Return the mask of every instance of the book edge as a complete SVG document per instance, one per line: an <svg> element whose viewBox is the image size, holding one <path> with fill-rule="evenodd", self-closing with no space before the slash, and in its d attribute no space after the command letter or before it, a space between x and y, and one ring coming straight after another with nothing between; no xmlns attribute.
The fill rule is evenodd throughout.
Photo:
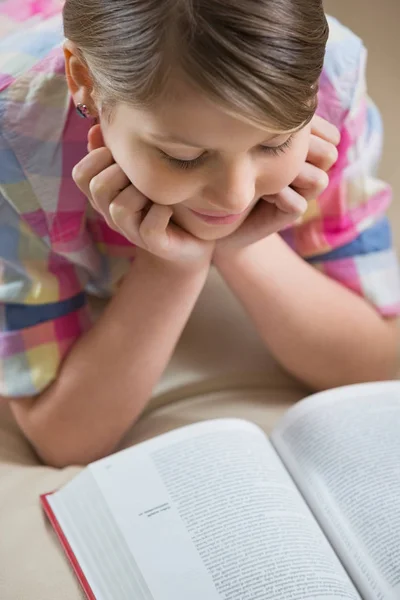
<svg viewBox="0 0 400 600"><path fill-rule="evenodd" d="M55 491L40 495L40 500L45 513L57 536L66 556L70 562L77 578L82 587L84 592L89 600L96 600L94 593L85 576L73 551L48 501L48 497L54 494Z"/></svg>

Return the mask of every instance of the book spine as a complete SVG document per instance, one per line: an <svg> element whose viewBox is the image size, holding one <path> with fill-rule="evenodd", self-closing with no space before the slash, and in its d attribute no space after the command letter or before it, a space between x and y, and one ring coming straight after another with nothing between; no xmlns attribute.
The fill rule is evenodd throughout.
<svg viewBox="0 0 400 600"><path fill-rule="evenodd" d="M40 500L45 513L54 530L57 535L65 553L72 566L75 573L86 595L88 600L97 600L85 576L72 549L55 515L48 501L48 497L52 495L54 492L48 493L40 496Z"/></svg>

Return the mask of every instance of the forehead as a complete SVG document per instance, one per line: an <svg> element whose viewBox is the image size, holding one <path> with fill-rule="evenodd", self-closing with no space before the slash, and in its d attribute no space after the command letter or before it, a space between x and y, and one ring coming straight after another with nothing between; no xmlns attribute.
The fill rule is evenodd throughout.
<svg viewBox="0 0 400 600"><path fill-rule="evenodd" d="M277 132L253 125L227 112L224 108L217 105L199 91L187 84L175 80L170 86L168 94L159 102L150 109L143 110L126 105L118 106L116 117L121 127L127 130L127 123L132 134L145 137L172 138L189 140L200 147L207 148L223 149L232 144L240 144L244 147L250 147L263 141L277 137ZM283 136L286 132L281 132L279 136Z"/></svg>

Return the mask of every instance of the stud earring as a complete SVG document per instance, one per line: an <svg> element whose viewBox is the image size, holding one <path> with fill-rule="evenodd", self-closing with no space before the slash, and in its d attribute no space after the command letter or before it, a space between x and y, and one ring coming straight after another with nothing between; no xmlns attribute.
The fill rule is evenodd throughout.
<svg viewBox="0 0 400 600"><path fill-rule="evenodd" d="M76 109L78 113L81 117L86 119L90 117L90 112L88 108L85 104L79 103L76 107Z"/></svg>

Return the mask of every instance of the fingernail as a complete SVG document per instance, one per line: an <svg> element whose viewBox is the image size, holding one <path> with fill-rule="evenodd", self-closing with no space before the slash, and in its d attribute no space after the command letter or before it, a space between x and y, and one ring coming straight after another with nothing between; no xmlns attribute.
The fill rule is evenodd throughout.
<svg viewBox="0 0 400 600"><path fill-rule="evenodd" d="M319 178L318 183L319 190L322 191L326 189L329 185L330 181L329 176L326 172L324 175Z"/></svg>
<svg viewBox="0 0 400 600"><path fill-rule="evenodd" d="M300 214L304 213L307 208L308 204L306 199L298 192L290 186L284 190L280 192L286 196L286 201L285 203L291 206L293 211Z"/></svg>
<svg viewBox="0 0 400 600"><path fill-rule="evenodd" d="M299 213L302 214L307 210L308 206L307 200L304 197L300 196L299 195L297 202L296 201L297 208Z"/></svg>
<svg viewBox="0 0 400 600"><path fill-rule="evenodd" d="M293 207L296 211L297 212L301 214L305 212L308 206L307 200L302 196L296 192L295 191L292 195L291 202Z"/></svg>
<svg viewBox="0 0 400 600"><path fill-rule="evenodd" d="M114 203L111 203L109 209L110 214L113 220L115 221L120 219L124 216L125 212L126 212L124 208Z"/></svg>
<svg viewBox="0 0 400 600"><path fill-rule="evenodd" d="M332 166L337 162L339 155L339 154L337 150L338 149L334 149L329 155L329 159Z"/></svg>

